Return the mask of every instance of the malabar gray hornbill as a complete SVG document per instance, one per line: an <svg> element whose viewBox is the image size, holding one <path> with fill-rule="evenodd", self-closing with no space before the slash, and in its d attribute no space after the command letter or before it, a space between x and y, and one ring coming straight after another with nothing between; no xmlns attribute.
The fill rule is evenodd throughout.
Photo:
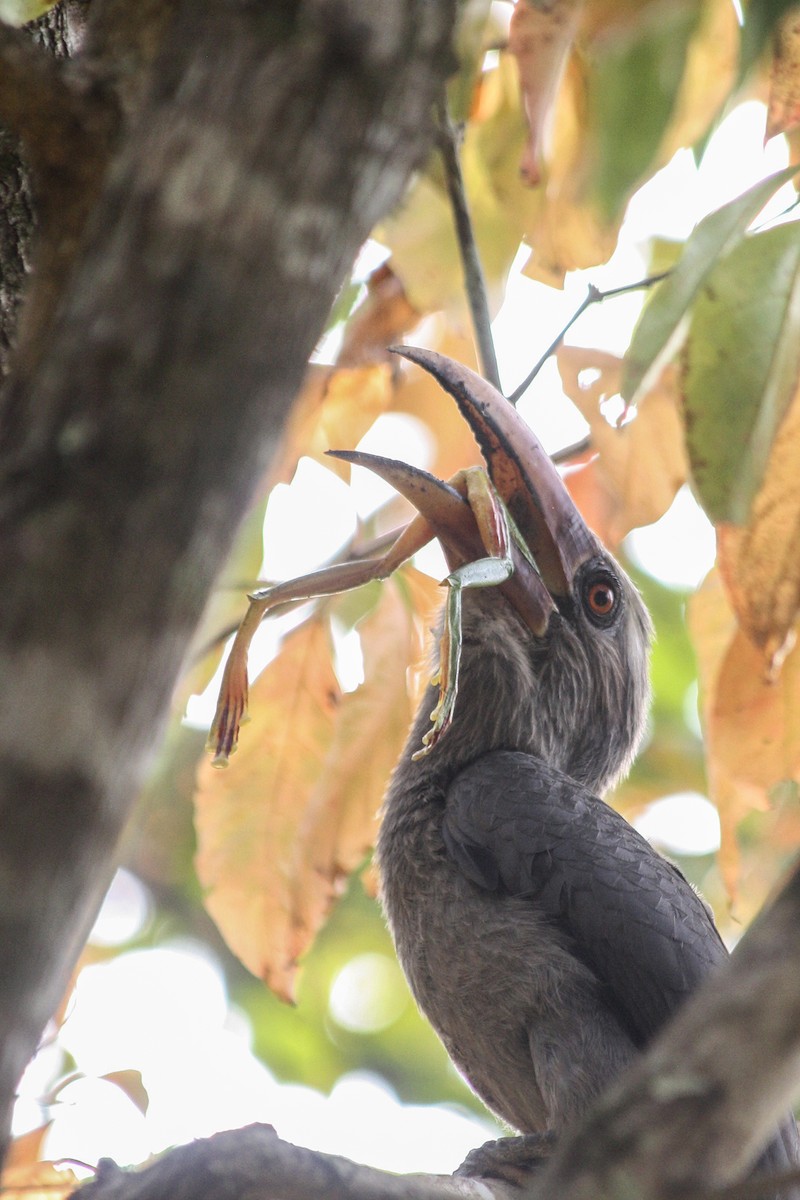
<svg viewBox="0 0 800 1200"><path fill-rule="evenodd" d="M415 998L466 1079L494 1113L521 1133L556 1136L622 1071L701 981L728 955L706 906L684 876L599 797L627 771L639 743L648 709L649 617L635 586L582 520L557 472L534 435L509 403L474 372L434 352L404 348L400 353L430 372L455 399L477 437L493 487L470 473L446 484L404 464L351 452L340 456L379 472L412 500L421 515L381 560L331 569L256 595L244 644L266 609L284 599L333 591L386 574L433 534L441 543L452 573L438 675L425 696L386 794L377 850L383 903L398 955ZM223 760L234 743L246 695L241 655L215 721L214 744ZM759 1163L772 1171L800 1161L796 1123L788 1116Z"/></svg>

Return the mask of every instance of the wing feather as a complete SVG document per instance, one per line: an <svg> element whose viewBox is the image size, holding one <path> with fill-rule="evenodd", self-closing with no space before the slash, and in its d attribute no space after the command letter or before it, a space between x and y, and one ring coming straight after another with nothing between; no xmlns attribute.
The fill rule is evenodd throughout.
<svg viewBox="0 0 800 1200"><path fill-rule="evenodd" d="M499 750L481 758L456 776L447 793L444 835L448 851L470 881L483 888L530 899L566 937L575 954L603 983L611 1006L638 1046L645 1044L706 975L728 956L706 905L678 869L659 854L621 815L563 774L526 754Z"/></svg>

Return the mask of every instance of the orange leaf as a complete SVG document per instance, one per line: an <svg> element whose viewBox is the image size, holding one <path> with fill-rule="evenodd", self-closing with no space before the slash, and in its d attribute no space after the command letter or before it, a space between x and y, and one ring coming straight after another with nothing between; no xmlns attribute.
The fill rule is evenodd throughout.
<svg viewBox="0 0 800 1200"><path fill-rule="evenodd" d="M771 71L765 141L780 133L789 131L800 125L800 15L796 7L787 13L778 24Z"/></svg>
<svg viewBox="0 0 800 1200"><path fill-rule="evenodd" d="M576 30L581 7L580 0L558 0L543 6L524 0L518 0L509 25L508 49L516 59L529 134L520 169L525 182L532 188L541 182L540 162L546 130L565 64Z"/></svg>
<svg viewBox="0 0 800 1200"><path fill-rule="evenodd" d="M277 657L266 667L250 689L250 720L239 749L226 771L215 770L207 757L200 766L195 801L198 844L197 873L207 893L205 904L229 945L251 971L285 999L291 999L297 959L291 873L299 827L321 773L333 738L341 693L332 666L328 631L321 619L313 618L287 636Z"/></svg>
<svg viewBox="0 0 800 1200"><path fill-rule="evenodd" d="M633 528L654 522L665 513L689 473L678 402L677 379L674 367L668 366L640 404L636 417L620 427L611 426L601 410L601 403L619 394L622 360L604 352L568 346L558 350L557 361L564 390L590 424L592 447L599 456L597 468L617 502L617 514L607 519L606 533L611 543L616 544Z"/></svg>
<svg viewBox="0 0 800 1200"><path fill-rule="evenodd" d="M618 527L620 506L618 498L602 473L596 453L590 449L567 465L564 475L564 481L572 498L588 525L609 549L616 550L615 531Z"/></svg>
<svg viewBox="0 0 800 1200"><path fill-rule="evenodd" d="M764 657L758 673L776 674L795 640L795 625L800 609L800 478L797 467L800 444L800 391L780 427L771 452L763 484L754 501L748 524L743 528L727 525L718 527L718 551L722 576L741 627Z"/></svg>

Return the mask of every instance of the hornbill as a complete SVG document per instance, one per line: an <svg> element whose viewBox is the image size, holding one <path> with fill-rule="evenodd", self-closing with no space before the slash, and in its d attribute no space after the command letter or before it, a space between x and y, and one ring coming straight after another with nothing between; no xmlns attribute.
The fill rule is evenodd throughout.
<svg viewBox="0 0 800 1200"><path fill-rule="evenodd" d="M330 569L256 595L244 644L267 607L283 600L335 591L388 573L431 535L439 538L451 571L437 677L427 690L385 797L377 850L384 909L410 989L461 1073L493 1112L519 1132L553 1138L580 1116L727 953L704 902L680 873L599 796L627 771L642 735L648 708L649 615L635 586L582 520L553 464L514 408L477 374L435 352L406 348L399 352L431 373L454 398L480 444L491 484L469 472L446 484L405 464L346 451L340 457L371 467L412 500L420 515L383 559ZM240 653L211 730L220 760L233 748L247 693ZM800 1161L797 1125L788 1116L758 1163L761 1170L777 1170Z"/></svg>

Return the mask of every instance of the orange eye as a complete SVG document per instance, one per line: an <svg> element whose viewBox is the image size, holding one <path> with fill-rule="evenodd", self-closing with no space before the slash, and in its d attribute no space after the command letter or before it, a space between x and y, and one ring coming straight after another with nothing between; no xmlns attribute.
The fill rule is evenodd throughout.
<svg viewBox="0 0 800 1200"><path fill-rule="evenodd" d="M609 583L602 581L591 585L587 594L588 607L593 614L600 617L608 617L612 612L616 603L616 596L613 588Z"/></svg>

